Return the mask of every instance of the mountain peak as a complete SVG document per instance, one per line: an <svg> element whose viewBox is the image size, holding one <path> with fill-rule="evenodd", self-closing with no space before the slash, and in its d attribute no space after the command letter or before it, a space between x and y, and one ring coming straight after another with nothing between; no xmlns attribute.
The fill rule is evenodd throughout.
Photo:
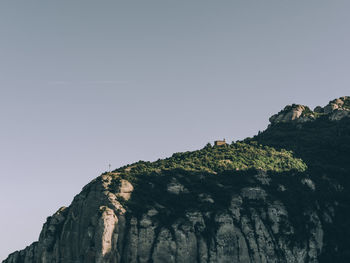
<svg viewBox="0 0 350 263"><path fill-rule="evenodd" d="M327 116L328 119L333 120L339 120L345 117L350 117L350 96L345 96L338 98L331 101L324 107L318 106L312 111L308 106L297 104L288 105L282 110L278 113L270 117L269 121L272 125L277 123L286 122L291 122L302 123L312 121L322 116Z"/></svg>
<svg viewBox="0 0 350 263"><path fill-rule="evenodd" d="M200 150L175 153L170 157L152 162L142 161L127 165L101 175L86 185L68 207L62 207L46 221L38 240L23 250L12 253L3 263L73 262L77 263L152 262L156 263L171 262L219 262L350 262L349 246L350 240L350 230L348 222L350 193L349 189L350 123L350 111L350 97L343 97L331 101L324 108L318 107L312 110L306 106L297 104L289 105L270 119L272 123L294 122L290 125L273 125L256 136L219 147L208 144ZM293 125L308 120L310 125ZM343 118L339 123L332 121Z"/></svg>

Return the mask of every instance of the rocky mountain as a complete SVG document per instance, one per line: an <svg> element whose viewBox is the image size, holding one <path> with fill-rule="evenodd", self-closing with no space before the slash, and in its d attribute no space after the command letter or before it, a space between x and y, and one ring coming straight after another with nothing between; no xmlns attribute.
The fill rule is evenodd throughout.
<svg viewBox="0 0 350 263"><path fill-rule="evenodd" d="M175 153L171 157L153 162L140 161L101 175L85 186L68 207L63 207L46 220L38 240L23 250L12 253L3 263L28 263L133 262L137 263L158 262L350 262L350 227L348 223L350 199L350 97L342 97L332 101L325 107L316 107L313 112L306 105L287 105L282 111L270 118L271 123L265 131L252 138L221 146L206 145L203 149L191 152Z"/></svg>
<svg viewBox="0 0 350 263"><path fill-rule="evenodd" d="M324 107L318 106L312 112L309 107L303 105L295 104L291 105L287 105L284 109L277 114L274 115L269 119L272 125L279 122L292 122L290 121L299 122L303 122L312 121L321 116L325 115L331 120L339 120L345 117L350 117L350 96L345 96L340 98L330 101L328 105Z"/></svg>

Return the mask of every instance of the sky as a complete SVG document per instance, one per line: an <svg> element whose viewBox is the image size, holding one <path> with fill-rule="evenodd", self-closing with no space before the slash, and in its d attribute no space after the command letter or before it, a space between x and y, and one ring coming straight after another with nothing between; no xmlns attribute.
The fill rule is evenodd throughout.
<svg viewBox="0 0 350 263"><path fill-rule="evenodd" d="M173 153L198 149L215 140L225 138L229 142L252 136L267 127L269 117L288 104L297 103L308 105L312 108L318 105L326 105L331 99L350 94L350 15L350 2L346 0L230 0L214 1L202 0L92 1L88 0L32 1L0 1L0 208L0 260L6 258L9 253L23 248L38 239L44 220L62 206L68 206L84 185L108 169L109 164L114 168L140 160L152 161L169 156Z"/></svg>

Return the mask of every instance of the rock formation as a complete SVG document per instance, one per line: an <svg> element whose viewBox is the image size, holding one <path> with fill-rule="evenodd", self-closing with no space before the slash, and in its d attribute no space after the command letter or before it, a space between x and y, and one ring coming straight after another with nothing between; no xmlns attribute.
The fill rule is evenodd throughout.
<svg viewBox="0 0 350 263"><path fill-rule="evenodd" d="M326 262L331 258L347 261L350 257L345 248L349 231L348 223L341 223L347 216L343 209L349 205L348 182L343 175L350 171L346 159L327 157L328 165L320 170L321 159L312 155L324 148L313 149L314 143L300 150L299 142L292 138L290 144L286 143L282 147L293 149L306 163L293 157L288 151L276 152L264 144L279 148L279 141L287 141L291 135L281 139L280 124L295 123L309 125L311 121L319 122L317 131L321 124L330 125L338 120L339 141L346 142L350 133L349 96L331 101L324 109L320 107L312 111L301 105L287 106L284 110L270 118L273 126L253 140L225 147L207 146L202 150L193 153L195 159L189 153L175 154L160 168L152 163L142 162L101 175L85 186L68 207L63 207L46 220L38 240L23 250L12 253L3 263L102 263L133 262L137 263L190 262ZM242 159L247 167L250 158L262 160L244 170L235 168L236 153L249 152L251 148L256 150ZM195 169L183 160L190 157L198 163L198 159L209 168ZM271 163L271 155L276 156L276 168L259 168L263 162ZM289 126L284 129L296 134L304 128ZM207 165L209 156L213 151L219 160ZM347 144L340 150L349 158L350 150ZM319 135L319 141L328 141L328 136ZM285 166L279 162L283 156Z"/></svg>
<svg viewBox="0 0 350 263"><path fill-rule="evenodd" d="M334 100L330 101L328 105L323 108L319 106L315 107L314 111L311 111L307 106L296 104L286 106L284 109L277 114L273 115L270 119L271 124L274 124L282 122L292 122L292 121L301 123L305 122L312 121L321 116L327 115L330 120L339 120L345 117L350 117L350 96L345 96Z"/></svg>
<svg viewBox="0 0 350 263"><path fill-rule="evenodd" d="M11 254L5 262L11 263L24 262L137 262L305 262L315 262L322 249L323 230L320 218L315 211L306 211L309 221L310 228L303 239L299 242L292 243L296 230L294 225L290 222L286 204L270 195L265 186L274 185L270 182L242 188L239 192L232 192L231 200L229 206L225 209L210 213L202 213L200 209L187 212L184 216L176 220L169 226L162 226L157 217L159 208L155 207L151 208L138 218L133 216L127 217L123 208L118 200L123 191L122 186L117 194L110 191L110 185L113 180L113 175L106 174L101 176L86 186L80 194L75 197L70 207L66 208L61 208L52 216L48 218L40 235L39 241L21 251ZM181 195L185 186L178 183L176 188L174 182L170 182L167 191L174 195ZM303 182L299 179L298 187L303 187ZM201 202L214 202L204 198ZM262 176L257 174L251 178ZM264 173L263 177L270 177Z"/></svg>

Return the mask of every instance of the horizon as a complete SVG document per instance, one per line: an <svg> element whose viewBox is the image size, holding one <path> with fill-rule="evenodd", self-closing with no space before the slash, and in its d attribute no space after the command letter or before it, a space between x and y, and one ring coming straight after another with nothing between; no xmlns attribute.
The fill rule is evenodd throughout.
<svg viewBox="0 0 350 263"><path fill-rule="evenodd" d="M100 3L79 0L72 2L64 0L59 2L36 3L20 2L4 2L0 4L0 30L3 40L0 44L2 59L0 66L0 112L2 127L0 142L1 173L0 200L4 212L0 222L0 259L5 259L8 254L21 249L37 240L45 220L62 206L68 206L84 185L108 169L110 163L112 170L139 160L152 161L170 156L174 153L199 149L217 140L235 141L250 137L265 129L269 123L268 119L286 106L293 103L305 105L313 109L317 106L326 106L330 100L349 95L350 41L348 12L350 3L345 1L283 1L269 0L264 2L226 1L215 3L210 1L172 2L152 1L127 3L116 1Z"/></svg>

